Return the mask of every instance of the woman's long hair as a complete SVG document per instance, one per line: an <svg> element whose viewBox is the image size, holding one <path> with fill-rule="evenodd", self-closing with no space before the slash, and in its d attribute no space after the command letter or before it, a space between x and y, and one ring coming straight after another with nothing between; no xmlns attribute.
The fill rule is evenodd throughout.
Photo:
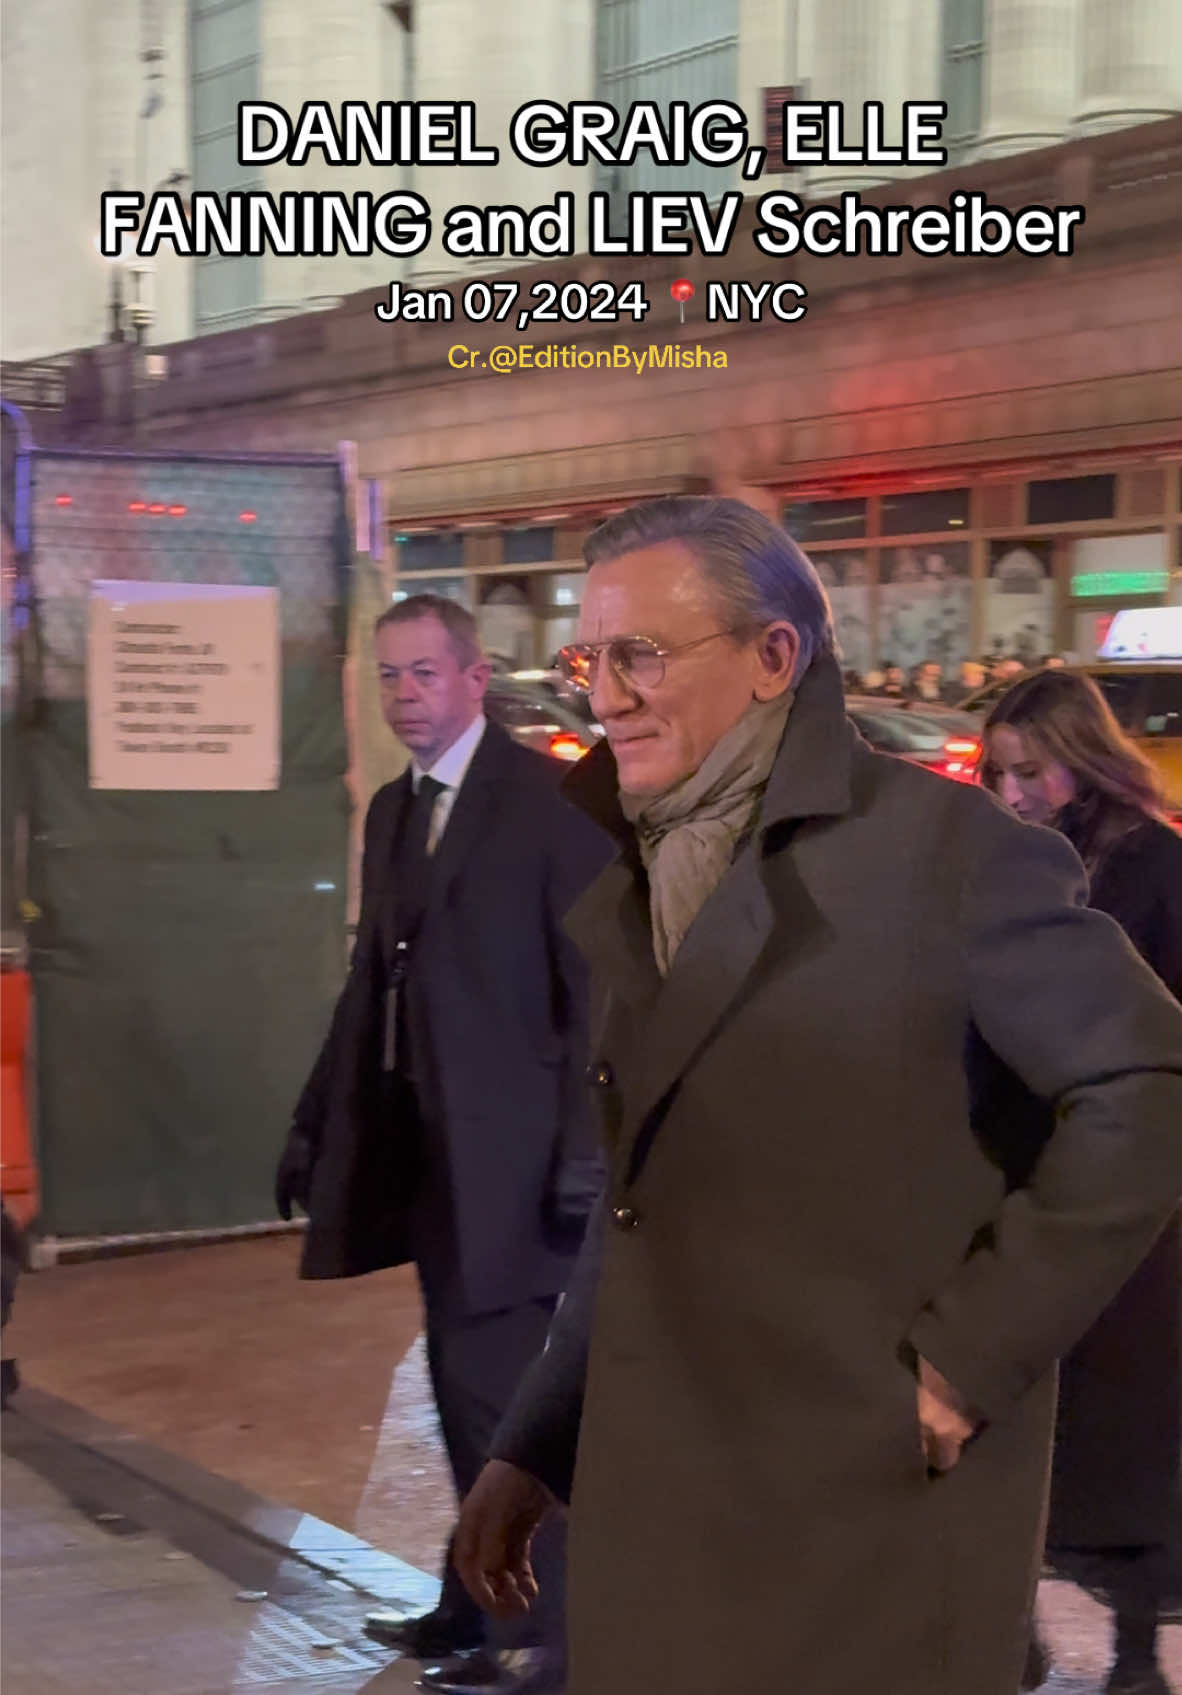
<svg viewBox="0 0 1182 1695"><path fill-rule="evenodd" d="M1046 670L1021 678L1001 697L987 718L983 733L987 752L980 771L983 785L996 791L997 780L988 752L990 731L1005 725L1022 734L1042 758L1061 764L1074 778L1076 796L1053 822L1072 840L1091 874L1116 841L1145 820L1165 818L1164 791L1154 767L1121 728L1099 688L1087 675L1061 670Z"/></svg>

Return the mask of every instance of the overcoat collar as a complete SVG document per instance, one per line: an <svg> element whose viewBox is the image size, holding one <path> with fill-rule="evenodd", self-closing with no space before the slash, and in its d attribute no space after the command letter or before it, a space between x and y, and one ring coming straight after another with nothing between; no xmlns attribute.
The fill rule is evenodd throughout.
<svg viewBox="0 0 1182 1695"><path fill-rule="evenodd" d="M833 656L823 655L813 661L800 684L761 807L757 833L765 835L779 823L815 816L837 816L848 810L850 802L850 762L854 736L845 717L841 673ZM577 764L563 785L568 798L625 847L634 843L634 831L621 809L616 764L606 738Z"/></svg>
<svg viewBox="0 0 1182 1695"><path fill-rule="evenodd" d="M612 990L646 1017L634 1098L625 1101L621 1149L634 1152L644 1126L739 996L774 930L776 916L764 880L764 862L783 842L789 826L809 818L842 816L851 806L851 760L856 734L845 718L841 677L835 659L825 655L812 663L799 688L767 788L754 836L707 902L682 943L668 976L661 980L653 955L646 880L632 829L620 809L615 763L606 743L585 756L566 783L567 795L620 843L621 855L576 903L567 920L567 930ZM812 933L811 901L799 879L787 878L779 899L799 906L799 912L782 913L787 948Z"/></svg>

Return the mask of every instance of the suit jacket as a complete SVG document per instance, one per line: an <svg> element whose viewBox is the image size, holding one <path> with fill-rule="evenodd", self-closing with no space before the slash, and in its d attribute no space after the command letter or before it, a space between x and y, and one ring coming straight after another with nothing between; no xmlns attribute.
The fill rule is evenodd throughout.
<svg viewBox="0 0 1182 1695"><path fill-rule="evenodd" d="M492 1448L570 1498L570 1695L717 1694L723 1664L727 1689L765 1686L768 1631L811 1695L1011 1695L1019 1680L1039 1559L1053 1413L1055 1364L1150 1247L1182 1189L1182 1013L1109 917L1086 908L1083 866L1060 835L1020 823L988 794L868 750L844 718L839 671L826 657L804 676L751 841L699 914L665 979L654 968L644 874L618 806L610 750L595 751L572 776L572 793L618 835L622 854L578 903L568 923L593 966L593 1044L608 1154L608 1190L544 1354L531 1370ZM947 1477L928 1477L916 1417L915 1356L925 1356L980 1409L988 1424ZM1009 1109L1020 1098L1040 1108L1018 1136Z"/></svg>
<svg viewBox="0 0 1182 1695"><path fill-rule="evenodd" d="M587 970L561 924L568 908L610 856L610 840L564 799L554 763L515 744L499 726L488 724L434 854L428 905L416 937L406 991L419 1107L414 1113L380 1072L385 996L394 941L390 874L402 817L412 795L410 771L375 794L366 822L361 911L352 964L325 1043L296 1109L292 1133L315 1154L302 1276L320 1278L358 1275L420 1257L425 1243L455 1258L444 1270L467 1312L493 1311L562 1290L581 1235L576 1214L590 1210L598 1169L598 1148L586 1098ZM446 1180L424 1193L418 1179L423 1137L446 1163ZM568 1197L565 1228L556 1203L564 1192Z"/></svg>

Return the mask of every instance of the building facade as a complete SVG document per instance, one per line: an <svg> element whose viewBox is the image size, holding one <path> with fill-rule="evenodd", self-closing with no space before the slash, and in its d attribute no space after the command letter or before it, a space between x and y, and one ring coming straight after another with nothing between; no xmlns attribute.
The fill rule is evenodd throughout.
<svg viewBox="0 0 1182 1695"><path fill-rule="evenodd" d="M1182 271L1182 120L1173 118L925 178L925 200L972 188L1005 205L1083 203L1088 210L1072 258L803 257L791 267L809 293L807 316L796 324L705 322L698 304L711 278L781 279L786 262L754 258L741 230L726 261L599 260L594 273L618 282L639 271L653 308L643 327L556 325L521 338L553 362L501 374L480 364L506 332L490 323L381 324L373 313L382 291L356 295L334 309L169 347L167 377L139 384L136 420L111 404L128 349L105 348L78 364L61 428L111 442L138 436L154 445L302 451L351 442L358 478L379 496L363 518L372 540L371 589L378 599L426 587L473 606L490 649L514 665L543 665L574 629L581 592L581 540L604 514L639 496L686 490L732 492L785 519L827 581L847 662L854 667L1054 650L1092 655L1114 609L1182 601L1182 323L1177 280ZM689 361L637 372L596 361L616 348L690 350ZM586 260L505 274L520 285L590 275ZM668 290L683 265L698 288L684 327ZM890 186L865 191L866 205L891 200Z"/></svg>
<svg viewBox="0 0 1182 1695"><path fill-rule="evenodd" d="M3 0L2 260L3 354L9 361L48 357L139 329L161 345L320 309L389 279L433 281L473 269L432 247L414 259L250 257L105 261L96 250L100 194L112 186L146 193L169 181L196 189L416 189L432 202L530 205L563 189L730 188L733 175L699 166L618 172L555 168L541 176L507 152L498 168L335 167L313 157L303 168L238 164L234 132L239 101L266 98L295 113L306 100L475 100L484 134L503 141L512 111L527 98L686 101L737 99L759 133L766 89L799 89L815 100L881 101L890 115L907 99L945 99L953 162L985 160L1159 119L1182 110L1182 9L1175 0L532 0L528 6L502 7L480 0L189 0ZM830 166L798 180L814 198L882 181L882 171Z"/></svg>

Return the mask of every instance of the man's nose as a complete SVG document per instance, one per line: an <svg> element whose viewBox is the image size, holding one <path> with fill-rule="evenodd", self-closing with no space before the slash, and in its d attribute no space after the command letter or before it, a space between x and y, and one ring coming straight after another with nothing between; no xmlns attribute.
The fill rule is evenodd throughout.
<svg viewBox="0 0 1182 1695"><path fill-rule="evenodd" d="M597 719L602 722L612 717L621 715L636 705L637 696L620 679L605 653L599 660L590 694L593 710Z"/></svg>

